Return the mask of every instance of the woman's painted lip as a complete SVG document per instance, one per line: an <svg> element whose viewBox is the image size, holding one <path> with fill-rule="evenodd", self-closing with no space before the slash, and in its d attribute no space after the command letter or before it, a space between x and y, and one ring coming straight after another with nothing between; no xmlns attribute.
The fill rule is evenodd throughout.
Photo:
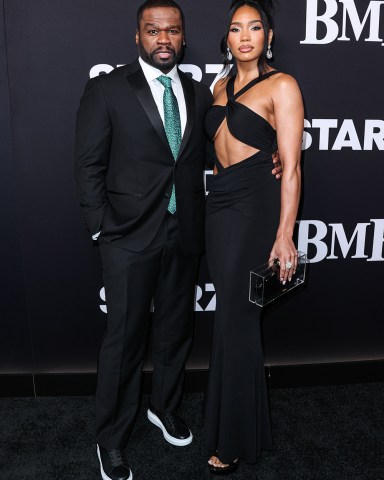
<svg viewBox="0 0 384 480"><path fill-rule="evenodd" d="M252 49L253 51L253 47L251 46L241 46L239 49L239 51L243 53L247 53L251 51Z"/></svg>

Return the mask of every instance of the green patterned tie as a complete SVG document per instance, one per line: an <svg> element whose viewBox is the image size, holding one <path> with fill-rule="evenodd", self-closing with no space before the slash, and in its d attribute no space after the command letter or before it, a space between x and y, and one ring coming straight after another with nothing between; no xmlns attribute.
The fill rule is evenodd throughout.
<svg viewBox="0 0 384 480"><path fill-rule="evenodd" d="M170 77L165 76L161 76L156 79L165 87L163 96L164 116L164 126L166 135L175 161L176 161L178 155L181 142L181 126L180 115L177 100L172 89L171 83L172 81ZM175 184L174 186L173 184L171 197L168 206L168 211L173 214L175 213L176 209Z"/></svg>

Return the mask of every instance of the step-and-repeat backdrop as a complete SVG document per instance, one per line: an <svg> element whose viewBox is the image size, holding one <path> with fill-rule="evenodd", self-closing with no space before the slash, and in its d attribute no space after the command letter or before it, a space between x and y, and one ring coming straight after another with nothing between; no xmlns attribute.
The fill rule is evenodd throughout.
<svg viewBox="0 0 384 480"><path fill-rule="evenodd" d="M98 250L83 227L73 181L73 152L75 115L83 88L88 78L111 70L134 59L137 54L134 38L136 9L141 2L137 0L3 0L1 9L0 68L1 143L0 188L1 298L0 373L95 371L98 348L105 326L107 309L101 276ZM310 264L307 287L267 309L263 323L266 363L272 365L384 359L383 287L384 197L384 101L383 97L384 63L384 1L354 0L278 0L277 5L273 67L293 75L301 85L306 109L303 148L303 195L297 231L299 249L308 253ZM230 0L179 0L187 19L187 49L180 69L212 87L220 70L219 41L223 33ZM203 257L196 293L195 341L188 368L207 368L215 307L215 292ZM206 172L208 190L210 172Z"/></svg>

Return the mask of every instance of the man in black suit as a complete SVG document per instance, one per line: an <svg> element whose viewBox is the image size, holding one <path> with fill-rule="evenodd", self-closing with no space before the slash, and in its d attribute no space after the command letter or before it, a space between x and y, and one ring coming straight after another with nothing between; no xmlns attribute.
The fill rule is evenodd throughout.
<svg viewBox="0 0 384 480"><path fill-rule="evenodd" d="M136 41L141 57L132 63L89 81L82 97L77 119L76 142L76 182L86 224L93 237L99 242L108 310L107 331L100 348L96 400L96 423L97 449L103 479L126 480L132 477L131 471L124 463L121 453L130 435L139 404L141 377L149 326L150 304L154 297L152 357L154 367L151 406L148 412L148 419L161 429L166 440L181 447L192 442L192 433L176 413L181 398L185 361L191 344L194 291L199 257L204 247L204 216L205 194L203 178L206 144L203 128L203 117L212 101L210 90L181 72L176 66L185 44L183 12L173 0L148 0L138 9ZM174 129L179 130L179 140L172 138ZM172 88L165 99L168 81Z"/></svg>

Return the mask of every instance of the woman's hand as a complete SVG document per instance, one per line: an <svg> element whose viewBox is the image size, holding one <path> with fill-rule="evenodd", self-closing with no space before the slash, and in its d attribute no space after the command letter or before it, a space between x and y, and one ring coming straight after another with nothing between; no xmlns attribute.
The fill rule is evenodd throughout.
<svg viewBox="0 0 384 480"><path fill-rule="evenodd" d="M272 155L272 159L274 167L272 171L272 175L274 175L277 180L281 179L283 173L278 150L276 150Z"/></svg>
<svg viewBox="0 0 384 480"><path fill-rule="evenodd" d="M269 263L273 262L277 258L280 263L280 280L284 285L287 280L291 281L293 275L295 274L297 266L297 260L298 256L297 251L292 239L284 238L278 238L275 242L271 251L269 259Z"/></svg>

